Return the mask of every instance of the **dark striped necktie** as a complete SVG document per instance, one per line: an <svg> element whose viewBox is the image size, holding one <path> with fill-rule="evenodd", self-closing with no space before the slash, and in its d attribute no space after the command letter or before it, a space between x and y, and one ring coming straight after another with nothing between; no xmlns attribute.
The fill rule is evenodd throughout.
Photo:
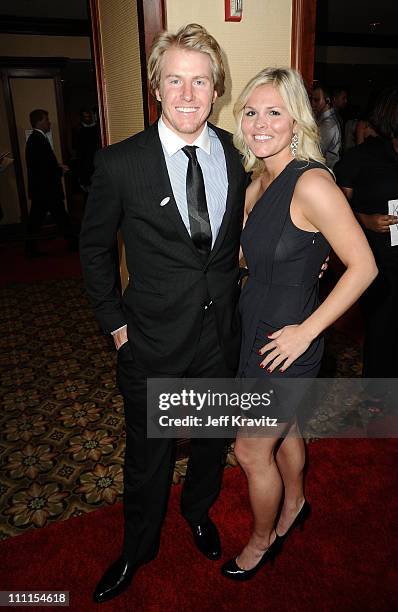
<svg viewBox="0 0 398 612"><path fill-rule="evenodd" d="M211 250L212 240L212 235L207 205L204 181L202 171L197 159L196 152L197 146L186 146L181 149L189 158L186 179L186 193L191 236L195 246L201 255L203 259L207 258Z"/></svg>

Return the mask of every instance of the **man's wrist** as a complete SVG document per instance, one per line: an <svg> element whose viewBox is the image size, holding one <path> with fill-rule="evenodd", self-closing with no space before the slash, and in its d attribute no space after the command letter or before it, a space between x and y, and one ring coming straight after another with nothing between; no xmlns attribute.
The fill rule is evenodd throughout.
<svg viewBox="0 0 398 612"><path fill-rule="evenodd" d="M127 329L127 325L124 325L124 326L118 329L111 332L111 334L113 338L116 349L119 350L119 349L124 343L128 341Z"/></svg>
<svg viewBox="0 0 398 612"><path fill-rule="evenodd" d="M113 336L118 333L118 332L122 330L127 329L127 324L126 324L122 326L111 332L110 332L112 336Z"/></svg>

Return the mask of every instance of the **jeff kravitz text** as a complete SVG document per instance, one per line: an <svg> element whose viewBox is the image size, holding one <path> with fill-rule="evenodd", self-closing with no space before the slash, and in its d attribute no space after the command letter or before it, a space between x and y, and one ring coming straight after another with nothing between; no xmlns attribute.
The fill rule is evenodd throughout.
<svg viewBox="0 0 398 612"><path fill-rule="evenodd" d="M220 427L224 428L231 427L277 427L278 423L276 418L266 417L249 418L242 415L223 415L218 417L210 416L210 415L205 419L201 417L189 415L181 418L171 417L167 415L163 415L159 417L159 424L163 427Z"/></svg>

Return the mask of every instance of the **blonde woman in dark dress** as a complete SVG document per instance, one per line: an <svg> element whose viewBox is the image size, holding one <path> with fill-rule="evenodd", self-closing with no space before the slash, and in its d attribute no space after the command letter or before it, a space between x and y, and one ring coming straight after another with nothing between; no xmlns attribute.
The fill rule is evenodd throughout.
<svg viewBox="0 0 398 612"><path fill-rule="evenodd" d="M366 239L347 202L324 163L319 150L319 137L305 88L299 74L295 70L267 68L254 77L245 87L234 108L237 125L234 141L242 155L246 171L254 171L255 178L247 190L242 247L249 274L240 299L243 333L239 376L246 378L315 378L319 371L323 349L321 334L355 302L376 276L377 269ZM304 496L303 483L305 449L296 424L297 397L283 406L283 414L278 414L278 429L273 437L247 437L241 432L235 443L236 456L248 479L249 494L254 520L253 531L248 542L238 556L224 564L222 574L234 580L246 580L254 576L263 564L274 559L289 531L309 515L310 507ZM333 290L320 306L318 299L318 273L331 246L347 268Z"/></svg>

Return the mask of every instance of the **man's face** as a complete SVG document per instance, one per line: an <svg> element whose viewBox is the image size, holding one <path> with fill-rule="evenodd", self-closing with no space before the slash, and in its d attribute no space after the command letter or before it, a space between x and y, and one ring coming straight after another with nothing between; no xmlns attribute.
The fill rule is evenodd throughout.
<svg viewBox="0 0 398 612"><path fill-rule="evenodd" d="M313 110L316 117L319 117L328 107L328 103L326 98L322 89L318 88L313 90L311 101L311 105Z"/></svg>
<svg viewBox="0 0 398 612"><path fill-rule="evenodd" d="M162 117L164 124L190 145L200 134L211 111L212 104L216 100L217 94L214 90L210 58L206 53L172 47L164 53L162 60L160 85L156 92L156 99L162 103Z"/></svg>
<svg viewBox="0 0 398 612"><path fill-rule="evenodd" d="M92 123L93 121L93 116L91 112L89 111L83 111L82 114L82 122L88 125Z"/></svg>
<svg viewBox="0 0 398 612"><path fill-rule="evenodd" d="M340 91L337 95L333 97L333 106L338 110L342 110L346 107L348 102L347 93L345 90Z"/></svg>
<svg viewBox="0 0 398 612"><path fill-rule="evenodd" d="M51 123L48 115L44 115L42 119L36 124L36 127L45 133L49 132L51 127Z"/></svg>

